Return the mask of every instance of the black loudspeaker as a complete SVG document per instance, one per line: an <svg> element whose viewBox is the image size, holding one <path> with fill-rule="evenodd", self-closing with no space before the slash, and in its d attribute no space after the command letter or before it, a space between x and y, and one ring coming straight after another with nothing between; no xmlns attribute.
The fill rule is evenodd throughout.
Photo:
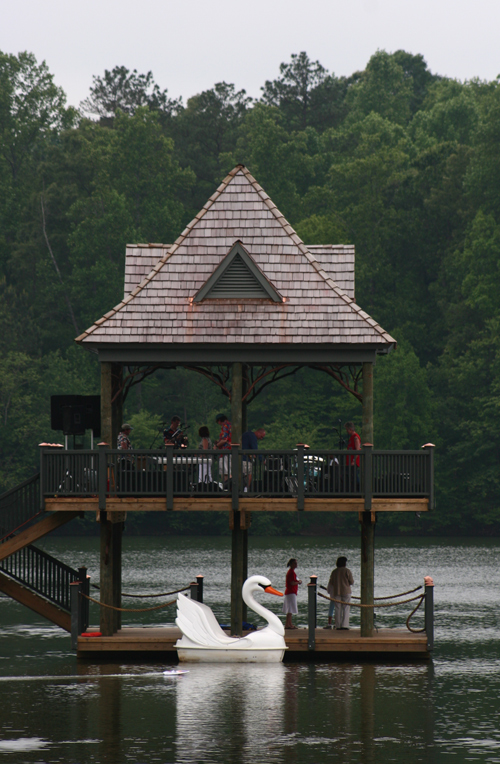
<svg viewBox="0 0 500 764"><path fill-rule="evenodd" d="M62 430L65 435L83 435L88 428L93 430L95 436L100 436L100 396L66 395L55 395L51 397L51 428L54 430Z"/></svg>

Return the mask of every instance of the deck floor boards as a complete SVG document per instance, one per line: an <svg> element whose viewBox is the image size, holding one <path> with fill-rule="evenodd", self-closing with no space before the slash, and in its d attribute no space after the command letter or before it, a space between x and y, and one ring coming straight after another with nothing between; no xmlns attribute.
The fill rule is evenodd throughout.
<svg viewBox="0 0 500 764"><path fill-rule="evenodd" d="M425 633L414 634L404 629L380 629L370 638L360 636L360 630L355 628L345 631L328 630L318 627L315 634L316 652L347 654L380 653L390 654L411 653L427 654L427 639ZM90 657L99 653L118 653L129 652L162 653L176 652L174 645L177 639L181 637L181 631L175 627L125 627L110 637L86 637L82 635L78 639L78 657ZM285 640L289 649L288 653L308 653L308 631L305 627L294 630L286 630Z"/></svg>

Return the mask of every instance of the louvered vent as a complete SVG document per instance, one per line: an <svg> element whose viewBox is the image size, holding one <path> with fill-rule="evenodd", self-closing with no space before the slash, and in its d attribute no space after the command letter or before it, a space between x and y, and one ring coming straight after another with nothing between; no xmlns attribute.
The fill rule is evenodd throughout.
<svg viewBox="0 0 500 764"><path fill-rule="evenodd" d="M232 261L205 296L209 299L214 298L222 299L235 298L269 298L269 294L263 287L249 269L239 254L236 254Z"/></svg>

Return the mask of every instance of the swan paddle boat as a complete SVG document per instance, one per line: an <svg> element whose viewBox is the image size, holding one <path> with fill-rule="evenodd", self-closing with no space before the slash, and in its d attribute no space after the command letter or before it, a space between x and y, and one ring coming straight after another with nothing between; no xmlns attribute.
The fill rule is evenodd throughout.
<svg viewBox="0 0 500 764"><path fill-rule="evenodd" d="M270 581L264 576L256 575L248 578L242 588L242 596L245 603L257 614L267 620L268 625L243 637L230 637L223 631L209 607L187 597L183 593L178 593L176 624L184 635L175 644L180 662L207 662L274 663L283 661L284 652L287 648L284 638L284 627L279 618L255 599L254 594L262 591L279 596L284 595L272 587Z"/></svg>

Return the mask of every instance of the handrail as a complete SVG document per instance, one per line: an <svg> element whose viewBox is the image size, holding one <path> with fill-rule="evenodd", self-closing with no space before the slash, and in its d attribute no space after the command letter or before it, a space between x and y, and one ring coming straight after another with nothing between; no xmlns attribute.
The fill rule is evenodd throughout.
<svg viewBox="0 0 500 764"><path fill-rule="evenodd" d="M364 510L371 511L373 498L424 498L431 502L433 494L433 472L432 449L414 450L375 450L369 445L358 451L338 449L313 449L300 445L293 449L242 449L236 445L226 450L180 449L110 449L103 445L99 451L41 449L42 497L57 496L99 496L99 509L105 509L107 497L139 497L156 496L165 497L168 509L173 509L173 497L226 497L231 499L231 508L237 509L242 498L262 497L279 498L295 498L298 509L304 509L304 499L335 498L357 498L363 501Z"/></svg>
<svg viewBox="0 0 500 764"><path fill-rule="evenodd" d="M17 581L27 588L53 603L66 612L70 612L70 591L69 584L74 581L80 580L79 572L45 552L32 545L27 545L0 562L0 570L11 578Z"/></svg>
<svg viewBox="0 0 500 764"><path fill-rule="evenodd" d="M38 472L17 486L0 495L0 543L9 538L12 534L32 521L40 514L40 473Z"/></svg>

